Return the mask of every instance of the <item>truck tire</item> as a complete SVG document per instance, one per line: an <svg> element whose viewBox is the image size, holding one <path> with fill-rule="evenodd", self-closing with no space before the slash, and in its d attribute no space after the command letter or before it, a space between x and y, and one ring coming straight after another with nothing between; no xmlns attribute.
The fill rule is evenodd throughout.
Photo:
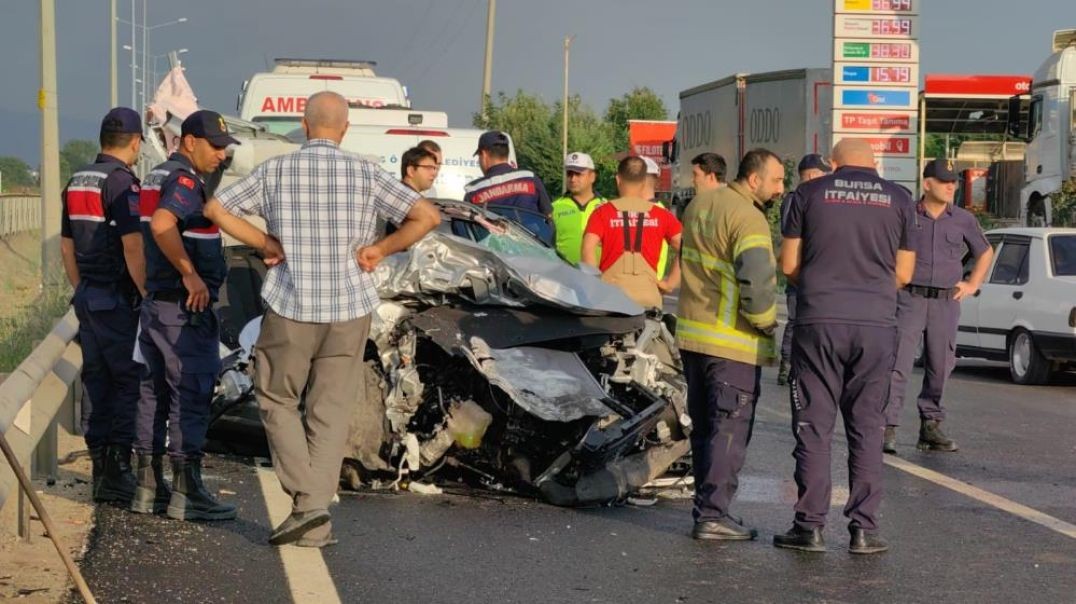
<svg viewBox="0 0 1076 604"><path fill-rule="evenodd" d="M1045 384L1049 381L1051 364L1036 348L1030 333L1026 330L1018 328L1008 338L1008 353L1010 374L1013 381L1018 384L1025 385L1038 385Z"/></svg>

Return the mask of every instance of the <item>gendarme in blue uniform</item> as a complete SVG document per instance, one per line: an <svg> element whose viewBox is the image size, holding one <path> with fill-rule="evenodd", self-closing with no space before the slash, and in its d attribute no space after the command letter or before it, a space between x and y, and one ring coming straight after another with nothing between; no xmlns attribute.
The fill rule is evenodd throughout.
<svg viewBox="0 0 1076 604"><path fill-rule="evenodd" d="M883 409L897 347L896 318L897 292L895 273L897 251L914 249L913 206L908 190L881 178L873 168L845 166L832 173L803 184L792 194L782 234L787 238L799 238L802 256L797 291L797 310L792 357L792 398L798 502L795 507L795 523L802 531L822 528L830 505L831 485L830 444L838 410L843 416L848 434L850 462L850 495L844 511L852 528L876 530L882 494L882 457Z"/></svg>
<svg viewBox="0 0 1076 604"><path fill-rule="evenodd" d="M163 209L175 215L184 248L198 274L207 286L211 300L215 301L227 272L218 227L202 215L206 199L203 181L184 155L177 153L149 173L144 181L140 205L141 218L144 228L147 281L147 299L143 305L141 320L142 332L139 342L148 370L143 376L135 448L141 454L161 454L165 447L165 420L168 424L168 455L174 459L200 459L208 425L209 407L219 367L219 324L216 311L211 307L201 312L191 312L186 307L187 294L179 273L160 249L150 229L153 212Z"/></svg>
<svg viewBox="0 0 1076 604"><path fill-rule="evenodd" d="M490 210L506 216L523 225L551 245L553 244L552 225L548 218L552 213L552 203L541 180L532 171L515 168L507 162L491 166L483 177L472 181L465 186L465 201L486 207ZM539 216L515 213L516 209L532 212Z"/></svg>
<svg viewBox="0 0 1076 604"><path fill-rule="evenodd" d="M122 160L107 154L98 154L93 164L77 169L62 193L61 236L72 241L80 279L73 298L73 306L79 321L79 334L83 355L82 378L86 394L82 408L82 430L90 452L110 445L120 447L129 452L133 440L140 368L132 360L138 317L138 293L131 279L123 252L122 236L138 233L138 210L139 180Z"/></svg>

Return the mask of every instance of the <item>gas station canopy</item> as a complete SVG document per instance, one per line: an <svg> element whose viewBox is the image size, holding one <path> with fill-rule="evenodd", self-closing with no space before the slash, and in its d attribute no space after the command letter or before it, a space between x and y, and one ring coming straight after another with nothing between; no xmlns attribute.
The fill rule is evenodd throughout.
<svg viewBox="0 0 1076 604"><path fill-rule="evenodd" d="M1015 96L1023 96L1021 107L1021 121L1025 123L1032 77L1025 75L966 75L928 74L925 78L925 86L920 96L920 116L926 119L922 129L927 133L944 134L988 134L1005 136L1010 99Z"/></svg>

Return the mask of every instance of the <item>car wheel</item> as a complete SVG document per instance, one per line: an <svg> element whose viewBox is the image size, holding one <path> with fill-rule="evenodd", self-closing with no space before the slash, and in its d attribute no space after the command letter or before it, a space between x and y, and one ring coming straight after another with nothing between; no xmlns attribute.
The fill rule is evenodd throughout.
<svg viewBox="0 0 1076 604"><path fill-rule="evenodd" d="M1011 335L1008 342L1009 367L1012 380L1016 383L1024 385L1043 384L1048 382L1050 371L1050 364L1036 348L1030 333L1023 329L1017 329Z"/></svg>

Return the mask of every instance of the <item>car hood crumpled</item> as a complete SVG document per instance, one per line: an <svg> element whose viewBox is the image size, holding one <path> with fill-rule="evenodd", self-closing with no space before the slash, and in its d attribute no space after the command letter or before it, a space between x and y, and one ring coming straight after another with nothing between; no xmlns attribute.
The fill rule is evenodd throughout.
<svg viewBox="0 0 1076 604"><path fill-rule="evenodd" d="M520 308L536 304L560 308L580 315L641 315L645 310L629 298L617 287L604 282L594 275L587 274L559 259L507 254L450 234L434 231L407 250L386 258L373 275L381 299L416 297L432 303L446 295L458 296L478 305L494 305Z"/></svg>

